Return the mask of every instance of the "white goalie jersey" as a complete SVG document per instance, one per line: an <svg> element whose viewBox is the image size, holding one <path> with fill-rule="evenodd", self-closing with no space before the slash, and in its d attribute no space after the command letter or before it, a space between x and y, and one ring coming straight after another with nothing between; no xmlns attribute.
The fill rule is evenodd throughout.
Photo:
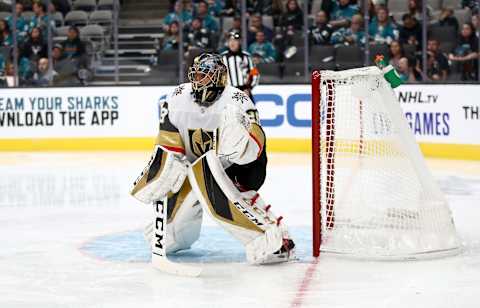
<svg viewBox="0 0 480 308"><path fill-rule="evenodd" d="M223 165L227 167L233 163L243 165L256 160L262 152L265 142L265 137L259 122L258 112L249 97L242 91L230 86L226 86L223 92L214 104L208 107L204 107L194 102L192 94L192 87L190 83L185 83L176 87L172 94L167 97L165 101L161 102L160 123L160 130L155 143L170 151L185 154L190 163L210 150L215 150Z"/></svg>

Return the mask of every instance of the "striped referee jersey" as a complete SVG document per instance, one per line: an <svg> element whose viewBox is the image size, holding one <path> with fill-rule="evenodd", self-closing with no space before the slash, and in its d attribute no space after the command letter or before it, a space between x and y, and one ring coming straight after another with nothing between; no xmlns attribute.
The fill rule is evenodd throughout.
<svg viewBox="0 0 480 308"><path fill-rule="evenodd" d="M258 74L251 74L251 72L254 67L251 56L248 52L241 51L235 52L228 50L221 54L223 62L227 66L229 81L231 86L244 90L248 88L253 88L258 84L259 78Z"/></svg>

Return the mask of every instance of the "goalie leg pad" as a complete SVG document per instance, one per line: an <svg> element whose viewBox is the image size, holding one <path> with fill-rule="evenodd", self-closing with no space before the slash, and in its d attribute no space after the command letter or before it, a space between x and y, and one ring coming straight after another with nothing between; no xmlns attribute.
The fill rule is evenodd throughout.
<svg viewBox="0 0 480 308"><path fill-rule="evenodd" d="M192 244L197 241L200 235L203 210L195 195L192 191L189 183L186 180L185 183L177 194L173 194L168 198L166 215L167 217L166 233L168 234L165 241L166 249L166 253L173 253L182 250L189 249ZM145 228L144 233L145 239L153 244L154 238L154 227L153 223L149 223Z"/></svg>
<svg viewBox="0 0 480 308"><path fill-rule="evenodd" d="M276 217L255 191L240 192L228 176L222 166L214 151L210 151L197 160L188 171L189 180L199 201L217 222L245 245L248 262L253 264L272 263L271 256L278 252L284 247L285 239L290 239L286 226L281 222L282 218ZM281 258L277 262L287 261L289 259ZM289 254L292 249L288 249Z"/></svg>

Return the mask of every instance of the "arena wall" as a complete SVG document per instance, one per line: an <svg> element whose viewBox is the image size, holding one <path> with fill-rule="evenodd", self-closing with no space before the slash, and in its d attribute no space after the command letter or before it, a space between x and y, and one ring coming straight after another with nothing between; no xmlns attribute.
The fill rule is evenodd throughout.
<svg viewBox="0 0 480 308"><path fill-rule="evenodd" d="M152 146L154 137L158 128L159 111L158 104L175 87L99 87L79 88L3 89L0 98L0 151L62 151L125 150L149 150ZM402 85L396 92L400 104L422 150L426 156L433 157L464 159L480 159L480 85ZM310 152L311 119L310 108L310 85L260 85L255 90L255 99L268 139L268 151L301 152Z"/></svg>

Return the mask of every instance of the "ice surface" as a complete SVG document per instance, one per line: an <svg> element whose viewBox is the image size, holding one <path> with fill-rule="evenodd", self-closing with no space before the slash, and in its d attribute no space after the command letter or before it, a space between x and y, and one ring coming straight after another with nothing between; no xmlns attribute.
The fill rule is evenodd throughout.
<svg viewBox="0 0 480 308"><path fill-rule="evenodd" d="M167 275L150 268L148 249L140 231L150 218L150 209L128 196L129 187L148 158L149 153L2 153L0 159L0 307L267 307L479 307L480 297L480 162L429 160L429 165L449 200L458 231L464 243L464 252L457 256L438 260L407 262L372 262L344 259L323 254L317 263L311 258L310 163L307 155L271 155L267 180L262 192L265 200L272 203L276 213L284 216L298 245L298 263L266 266L251 266L244 264L244 253L242 247L209 219L205 219L200 240L190 250L171 257L175 262L195 263L205 269L201 278L186 278Z"/></svg>

